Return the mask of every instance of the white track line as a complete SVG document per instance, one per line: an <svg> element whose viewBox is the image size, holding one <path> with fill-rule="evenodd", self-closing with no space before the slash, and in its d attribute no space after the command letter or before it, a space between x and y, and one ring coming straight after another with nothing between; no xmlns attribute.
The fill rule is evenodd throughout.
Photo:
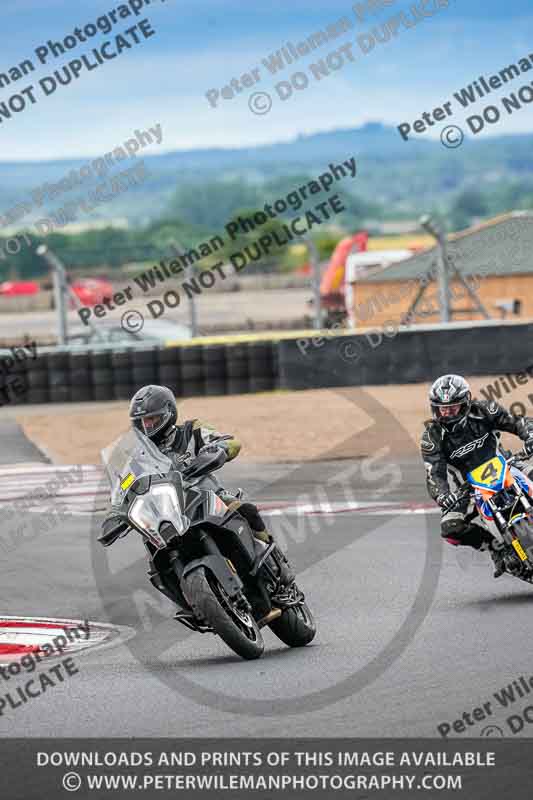
<svg viewBox="0 0 533 800"><path fill-rule="evenodd" d="M0 467L0 508L10 507L16 509L19 500L21 510L36 513L49 512L54 507L73 515L88 515L106 508L109 501L109 492L102 468L94 465L72 466L58 466L30 463ZM298 515L324 515L346 513L362 513L368 515L414 514L439 513L439 509L433 504L386 501L341 501L310 503L300 503L292 501L272 501L258 504L263 516ZM53 485L56 479L64 484L54 490ZM64 483L71 476L72 482Z"/></svg>

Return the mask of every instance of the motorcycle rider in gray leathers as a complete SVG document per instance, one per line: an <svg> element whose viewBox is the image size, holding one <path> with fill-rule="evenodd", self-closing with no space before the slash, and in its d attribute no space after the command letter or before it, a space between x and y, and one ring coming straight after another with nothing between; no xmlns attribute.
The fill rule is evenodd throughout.
<svg viewBox="0 0 533 800"><path fill-rule="evenodd" d="M131 400L130 407L130 419L133 427L152 440L164 455L174 461L183 463L183 459L191 461L202 453L218 451L219 455L223 452L226 461L230 461L238 455L242 445L231 435L221 434L211 426L196 419L188 420L178 425L177 404L173 393L167 386L149 385L138 390ZM256 506L249 502L242 502L239 497L228 492L220 487L217 493L232 511L238 511L248 522L255 538L264 545L270 545L273 541L272 535L267 531L262 518ZM106 516L102 525L103 531L98 542L107 547L128 530L128 526L111 508ZM283 553L276 544L275 553L281 566L281 581L284 587L290 585L296 577Z"/></svg>

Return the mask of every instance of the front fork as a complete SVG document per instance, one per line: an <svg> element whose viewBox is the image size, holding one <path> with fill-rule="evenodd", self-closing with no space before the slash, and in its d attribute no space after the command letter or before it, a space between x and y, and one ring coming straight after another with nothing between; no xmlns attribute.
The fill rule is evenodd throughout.
<svg viewBox="0 0 533 800"><path fill-rule="evenodd" d="M530 501L529 497L522 493L520 496L520 500L525 512L529 515L527 516L532 516L533 514L533 507Z"/></svg>
<svg viewBox="0 0 533 800"><path fill-rule="evenodd" d="M263 579L265 583L265 587L270 595L276 594L280 589L290 586L295 581L295 574L285 555L274 540L268 544L256 539L258 548L264 549L250 573L252 577L258 577Z"/></svg>
<svg viewBox="0 0 533 800"><path fill-rule="evenodd" d="M180 560L178 551L174 549L167 550L168 558L161 563L155 564L156 553L144 542L149 558L149 568L147 574L150 581L155 588L180 608L190 610L190 607L181 589L181 576L184 566Z"/></svg>
<svg viewBox="0 0 533 800"><path fill-rule="evenodd" d="M511 523L507 523L502 514L494 508L493 511L494 519L498 524L498 528L504 542L513 548L514 559L519 559L518 563L524 568L533 569L533 563L524 549L520 540L512 528ZM529 495L525 494L521 487L517 487L519 493L518 498L523 511L531 521L533 514L533 507ZM513 562L508 565L512 566Z"/></svg>
<svg viewBox="0 0 533 800"><path fill-rule="evenodd" d="M180 588L179 579L176 580L177 574L172 565L165 573L172 577L171 581L166 582L160 571L150 564L150 568L147 574L150 581L155 588L163 594L180 608L189 610L190 607Z"/></svg>

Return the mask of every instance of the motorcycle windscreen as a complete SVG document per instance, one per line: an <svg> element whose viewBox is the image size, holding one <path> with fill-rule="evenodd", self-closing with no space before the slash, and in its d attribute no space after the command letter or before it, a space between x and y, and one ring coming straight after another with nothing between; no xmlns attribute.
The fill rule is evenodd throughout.
<svg viewBox="0 0 533 800"><path fill-rule="evenodd" d="M166 475L172 468L172 463L170 459L161 453L154 443L138 430L132 429L102 451L101 458L111 490L111 504L118 507L122 502L127 491L138 480L144 477L154 475Z"/></svg>

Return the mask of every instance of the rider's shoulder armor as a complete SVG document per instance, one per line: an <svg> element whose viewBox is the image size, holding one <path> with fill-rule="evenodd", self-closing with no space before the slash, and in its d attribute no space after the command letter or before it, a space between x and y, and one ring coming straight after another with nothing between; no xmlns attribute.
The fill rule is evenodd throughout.
<svg viewBox="0 0 533 800"><path fill-rule="evenodd" d="M472 401L472 403L469 415L474 416L490 418L494 418L504 410L495 400L479 400L477 399Z"/></svg>
<svg viewBox="0 0 533 800"><path fill-rule="evenodd" d="M442 438L442 430L440 425L433 419L424 420L424 430L422 435L420 444L422 453L430 455L438 450L438 447Z"/></svg>

